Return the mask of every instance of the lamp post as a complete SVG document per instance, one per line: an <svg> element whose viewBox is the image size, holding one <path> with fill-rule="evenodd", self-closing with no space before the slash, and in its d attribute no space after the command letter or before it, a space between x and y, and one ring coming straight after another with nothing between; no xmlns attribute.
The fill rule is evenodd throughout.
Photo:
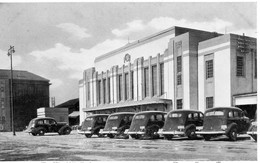
<svg viewBox="0 0 260 163"><path fill-rule="evenodd" d="M10 56L11 68L11 75L10 90L10 104L11 108L12 122L12 126L13 136L17 135L15 134L14 119L14 115L13 100L13 76L12 61L12 54L15 53L14 46L10 46L10 49L8 50L8 54L6 55Z"/></svg>

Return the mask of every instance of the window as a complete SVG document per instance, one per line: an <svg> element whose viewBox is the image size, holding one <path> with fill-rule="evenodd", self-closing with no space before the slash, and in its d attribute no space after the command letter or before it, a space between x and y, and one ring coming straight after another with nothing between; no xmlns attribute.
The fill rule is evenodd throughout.
<svg viewBox="0 0 260 163"><path fill-rule="evenodd" d="M202 113L199 114L199 115L202 120L203 118L204 117Z"/></svg>
<svg viewBox="0 0 260 163"><path fill-rule="evenodd" d="M164 120L163 119L163 115L159 114L157 116L157 120L160 121Z"/></svg>
<svg viewBox="0 0 260 163"><path fill-rule="evenodd" d="M199 114L198 113L194 113L193 115L195 120L199 119Z"/></svg>
<svg viewBox="0 0 260 163"><path fill-rule="evenodd" d="M106 79L103 79L103 100L105 104L106 102Z"/></svg>
<svg viewBox="0 0 260 163"><path fill-rule="evenodd" d="M182 83L182 58L183 57L179 56L177 58L177 85L181 85Z"/></svg>
<svg viewBox="0 0 260 163"><path fill-rule="evenodd" d="M125 98L126 100L129 99L129 74L127 73L125 73Z"/></svg>
<svg viewBox="0 0 260 163"><path fill-rule="evenodd" d="M119 87L119 101L123 100L122 99L122 75L123 74L119 75L119 85L118 83Z"/></svg>
<svg viewBox="0 0 260 163"><path fill-rule="evenodd" d="M153 96L157 95L157 66L155 65L156 66L152 66L152 94Z"/></svg>
<svg viewBox="0 0 260 163"><path fill-rule="evenodd" d="M88 97L87 97L89 101L90 99L90 82L87 82L88 93Z"/></svg>
<svg viewBox="0 0 260 163"><path fill-rule="evenodd" d="M236 111L234 111L234 117L239 117L239 113Z"/></svg>
<svg viewBox="0 0 260 163"><path fill-rule="evenodd" d="M255 64L254 70L255 72L254 75L255 73L255 78L257 78L257 57L256 52L254 52L254 58L255 56L254 60Z"/></svg>
<svg viewBox="0 0 260 163"><path fill-rule="evenodd" d="M134 73L135 72L131 71L131 85L132 97L131 97L133 100L134 96Z"/></svg>
<svg viewBox="0 0 260 163"><path fill-rule="evenodd" d="M206 97L206 108L209 109L207 108L212 108L214 103L213 100L214 100L213 97Z"/></svg>
<svg viewBox="0 0 260 163"><path fill-rule="evenodd" d="M205 113L206 118L208 116L223 116L224 114L224 112L222 111L213 111Z"/></svg>
<svg viewBox="0 0 260 163"><path fill-rule="evenodd" d="M144 119L145 117L145 115L138 115L134 118L137 119Z"/></svg>
<svg viewBox="0 0 260 163"><path fill-rule="evenodd" d="M164 63L161 63L160 66L160 73L161 77L160 75L161 85L161 92L160 92L162 96L164 93Z"/></svg>
<svg viewBox="0 0 260 163"><path fill-rule="evenodd" d="M145 90L144 88L144 93L145 97L148 97L149 93L149 74L148 67L146 68L144 68L144 86Z"/></svg>
<svg viewBox="0 0 260 163"><path fill-rule="evenodd" d="M178 99L177 102L177 109L182 109L182 104L183 106L182 102L182 99Z"/></svg>
<svg viewBox="0 0 260 163"><path fill-rule="evenodd" d="M182 117L182 114L180 113L174 113L170 114L171 119L172 118L175 118Z"/></svg>
<svg viewBox="0 0 260 163"><path fill-rule="evenodd" d="M210 60L206 61L206 79L214 77L213 76L213 60Z"/></svg>
<svg viewBox="0 0 260 163"><path fill-rule="evenodd" d="M98 83L98 104L101 104L101 80L98 80L97 85Z"/></svg>
<svg viewBox="0 0 260 163"><path fill-rule="evenodd" d="M110 78L108 78L108 82L107 80L108 84L107 85L108 91L107 89L108 93L108 101L106 102L110 103Z"/></svg>
<svg viewBox="0 0 260 163"><path fill-rule="evenodd" d="M237 56L236 65L237 63L236 68L236 75L239 76L244 76L244 57L242 56Z"/></svg>
<svg viewBox="0 0 260 163"><path fill-rule="evenodd" d="M231 118L235 117L233 115L233 111L230 111L228 114L229 119L230 118Z"/></svg>
<svg viewBox="0 0 260 163"><path fill-rule="evenodd" d="M114 120L118 119L118 116L113 116L109 117L109 120Z"/></svg>

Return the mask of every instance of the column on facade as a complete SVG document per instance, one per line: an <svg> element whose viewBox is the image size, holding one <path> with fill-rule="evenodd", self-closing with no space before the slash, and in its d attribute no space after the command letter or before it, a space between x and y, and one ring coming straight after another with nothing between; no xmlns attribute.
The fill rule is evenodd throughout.
<svg viewBox="0 0 260 163"><path fill-rule="evenodd" d="M153 80L152 76L153 78L152 73L152 65L151 64L152 60L152 56L149 56L148 61L148 74L149 80L148 84L149 90L149 97L151 98L153 95L153 89L152 84Z"/></svg>
<svg viewBox="0 0 260 163"><path fill-rule="evenodd" d="M162 86L161 79L161 75L160 60L160 52L159 54L158 52L157 56L156 60L157 59L156 63L157 67L157 83L154 84L157 84L157 96L160 96L161 94L161 84Z"/></svg>
<svg viewBox="0 0 260 163"><path fill-rule="evenodd" d="M137 101L138 99L138 58L134 60L133 71L134 75L133 73L134 79L133 78L134 81L134 92L133 90L134 94L134 101Z"/></svg>
<svg viewBox="0 0 260 163"><path fill-rule="evenodd" d="M118 91L121 91L122 95L122 99L120 100L125 101L125 75L124 68L125 70L125 65L123 65L122 68L122 80L121 87L119 88L123 89Z"/></svg>
<svg viewBox="0 0 260 163"><path fill-rule="evenodd" d="M99 88L100 90L99 89L100 95L100 104L104 104L104 85L103 81L104 83L103 78L103 70L101 73L101 80Z"/></svg>
<svg viewBox="0 0 260 163"><path fill-rule="evenodd" d="M142 100L144 97L144 88L145 90L144 85L144 65L143 67L144 62L144 58L142 57L138 59L138 100Z"/></svg>
<svg viewBox="0 0 260 163"><path fill-rule="evenodd" d="M93 83L92 81L93 85L92 83L93 87L93 107L96 107L98 104L97 87L97 84L98 80L97 82L98 76L98 72L94 72L93 75Z"/></svg>
<svg viewBox="0 0 260 163"><path fill-rule="evenodd" d="M132 86L132 82L133 78L132 80L131 69L131 64L129 61L128 68L128 74L129 76L128 80L129 84L129 92L128 90L129 94L128 95L129 99L132 99L132 88L133 90Z"/></svg>
<svg viewBox="0 0 260 163"><path fill-rule="evenodd" d="M113 70L114 72L113 67L111 67L110 72L110 103L113 104L114 104L114 79L113 78L114 74Z"/></svg>

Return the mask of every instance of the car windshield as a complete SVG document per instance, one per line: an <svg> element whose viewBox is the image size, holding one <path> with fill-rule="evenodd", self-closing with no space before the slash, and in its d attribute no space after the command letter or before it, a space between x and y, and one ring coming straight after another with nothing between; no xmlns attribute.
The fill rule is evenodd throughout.
<svg viewBox="0 0 260 163"><path fill-rule="evenodd" d="M145 117L145 115L138 115L134 118L137 119L144 119Z"/></svg>
<svg viewBox="0 0 260 163"><path fill-rule="evenodd" d="M180 113L172 113L168 116L171 118L175 118L182 117L182 114Z"/></svg>
<svg viewBox="0 0 260 163"><path fill-rule="evenodd" d="M86 121L92 121L94 119L92 117L88 117L87 119L86 117Z"/></svg>
<svg viewBox="0 0 260 163"><path fill-rule="evenodd" d="M207 116L223 116L224 114L224 112L222 111L212 111L208 112L204 115Z"/></svg>
<svg viewBox="0 0 260 163"><path fill-rule="evenodd" d="M114 120L118 119L118 116L110 116L109 120Z"/></svg>

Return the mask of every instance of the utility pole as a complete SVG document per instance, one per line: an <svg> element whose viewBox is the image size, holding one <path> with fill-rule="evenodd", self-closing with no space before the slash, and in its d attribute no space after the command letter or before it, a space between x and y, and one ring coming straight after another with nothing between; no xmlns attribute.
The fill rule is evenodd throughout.
<svg viewBox="0 0 260 163"><path fill-rule="evenodd" d="M12 114L11 112L12 118L12 126L13 136L17 135L15 134L14 115L13 99L13 75L12 60L12 54L15 53L14 46L10 46L10 49L8 50L8 54L6 55L10 56L11 66L11 75L10 90L10 102L11 110Z"/></svg>

